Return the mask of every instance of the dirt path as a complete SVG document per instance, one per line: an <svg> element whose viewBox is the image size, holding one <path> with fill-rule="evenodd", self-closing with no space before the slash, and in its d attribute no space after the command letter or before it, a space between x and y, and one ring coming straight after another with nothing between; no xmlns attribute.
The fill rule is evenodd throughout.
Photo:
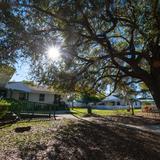
<svg viewBox="0 0 160 160"><path fill-rule="evenodd" d="M77 117L72 114L56 114L56 119L78 119L80 117Z"/></svg>

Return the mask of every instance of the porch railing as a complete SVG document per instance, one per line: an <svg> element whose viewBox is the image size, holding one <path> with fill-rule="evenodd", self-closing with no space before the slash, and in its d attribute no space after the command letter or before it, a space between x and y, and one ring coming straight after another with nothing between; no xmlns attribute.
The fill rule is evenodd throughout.
<svg viewBox="0 0 160 160"><path fill-rule="evenodd" d="M11 103L11 109L9 109L13 112L18 113L25 113L40 114L55 114L56 111L64 110L68 110L68 108L64 105L66 104L48 104L36 102L24 101L15 101Z"/></svg>

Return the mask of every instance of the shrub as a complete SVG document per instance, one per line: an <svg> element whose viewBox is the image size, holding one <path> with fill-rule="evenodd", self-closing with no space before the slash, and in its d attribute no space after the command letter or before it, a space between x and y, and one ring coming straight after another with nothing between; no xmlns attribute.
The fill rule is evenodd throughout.
<svg viewBox="0 0 160 160"><path fill-rule="evenodd" d="M9 109L10 111L16 113L18 116L20 112L21 112L23 104L23 102L18 100L8 99L10 100L7 100L10 104L11 105Z"/></svg>
<svg viewBox="0 0 160 160"><path fill-rule="evenodd" d="M5 115L9 109L10 105L10 103L9 103L5 100L0 100L0 118L4 118L2 117L5 116Z"/></svg>

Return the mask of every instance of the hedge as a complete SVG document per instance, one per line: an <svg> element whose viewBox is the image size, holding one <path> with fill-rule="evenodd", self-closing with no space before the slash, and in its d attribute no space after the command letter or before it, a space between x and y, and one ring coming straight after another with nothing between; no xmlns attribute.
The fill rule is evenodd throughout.
<svg viewBox="0 0 160 160"><path fill-rule="evenodd" d="M4 115L5 117L5 115L9 109L9 108L11 104L9 103L5 100L0 100L0 117L1 119Z"/></svg>

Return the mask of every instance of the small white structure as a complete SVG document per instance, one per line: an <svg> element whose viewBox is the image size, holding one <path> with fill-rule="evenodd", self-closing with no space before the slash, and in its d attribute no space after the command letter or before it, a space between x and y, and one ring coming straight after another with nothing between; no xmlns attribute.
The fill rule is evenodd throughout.
<svg viewBox="0 0 160 160"><path fill-rule="evenodd" d="M8 98L12 98L16 100L26 100L31 102L35 102L47 104L55 104L59 103L61 99L60 95L56 94L53 93L53 91L48 89L49 88L38 86L32 86L25 84L21 82L8 82L5 88L6 88L7 93L6 96Z"/></svg>
<svg viewBox="0 0 160 160"><path fill-rule="evenodd" d="M107 97L101 101L103 102L107 105L108 104L112 104L113 106L116 105L120 105L121 103L121 99L117 98L119 97L114 96L111 96Z"/></svg>
<svg viewBox="0 0 160 160"><path fill-rule="evenodd" d="M142 101L136 100L138 101L133 101L133 104L132 104L135 109L137 108L137 109L141 108L142 103L140 102Z"/></svg>
<svg viewBox="0 0 160 160"><path fill-rule="evenodd" d="M98 103L97 104L94 108L99 109L126 109L129 107L122 102L124 101L119 98L115 96L108 96L110 97L106 97L105 99Z"/></svg>

